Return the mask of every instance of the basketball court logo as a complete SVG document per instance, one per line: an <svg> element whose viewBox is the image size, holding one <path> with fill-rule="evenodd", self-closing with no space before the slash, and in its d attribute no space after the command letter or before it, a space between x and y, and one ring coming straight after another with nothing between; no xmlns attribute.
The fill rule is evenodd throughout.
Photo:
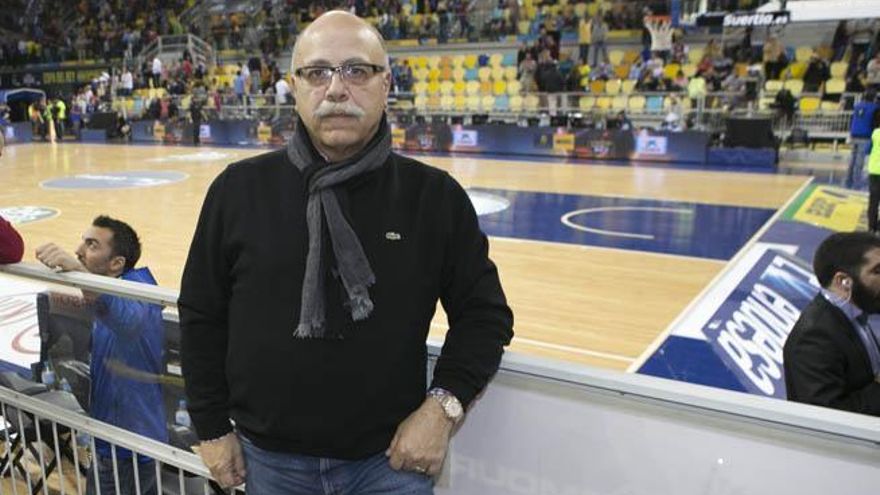
<svg viewBox="0 0 880 495"><path fill-rule="evenodd" d="M52 208L37 206L19 206L15 207L0 208L0 216L4 217L14 224L22 224L34 222L54 217L59 214L59 210Z"/></svg>

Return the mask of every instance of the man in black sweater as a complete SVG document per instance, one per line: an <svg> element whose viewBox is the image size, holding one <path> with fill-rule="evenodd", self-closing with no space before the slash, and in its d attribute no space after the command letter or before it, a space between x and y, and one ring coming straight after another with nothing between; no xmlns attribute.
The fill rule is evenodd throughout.
<svg viewBox="0 0 880 495"><path fill-rule="evenodd" d="M201 458L224 487L247 481L248 491L261 495L335 493L433 493L432 477L442 466L452 430L497 369L504 347L511 340L513 320L474 210L463 188L446 173L390 152L391 134L384 115L391 80L384 45L377 31L352 14L336 11L321 16L301 34L294 49L292 67L298 123L287 148L232 164L216 178L207 193L183 276L180 298L183 367L192 420L201 440ZM445 342L426 395L426 336L439 298L450 322Z"/></svg>

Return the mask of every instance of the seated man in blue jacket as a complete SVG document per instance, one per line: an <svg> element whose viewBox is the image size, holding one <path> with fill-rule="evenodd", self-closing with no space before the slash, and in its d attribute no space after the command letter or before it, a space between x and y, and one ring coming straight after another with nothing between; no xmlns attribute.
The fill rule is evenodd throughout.
<svg viewBox="0 0 880 495"><path fill-rule="evenodd" d="M161 373L164 333L160 306L127 298L84 291L81 302L92 309L95 317L92 331L90 415L96 419L162 442L167 442L167 431L160 384L157 378ZM74 256L53 243L39 246L35 256L48 267L62 271L79 271L153 285L157 284L148 268L134 268L142 252L137 233L124 222L105 216L98 216L84 234ZM116 493L111 446L105 442L96 439L97 458L94 464L98 467L101 493ZM131 461L132 452L118 447L116 453L120 494L135 493L135 470ZM156 471L152 459L139 455L137 472L141 494L156 494ZM94 476L89 476L88 493L94 493Z"/></svg>

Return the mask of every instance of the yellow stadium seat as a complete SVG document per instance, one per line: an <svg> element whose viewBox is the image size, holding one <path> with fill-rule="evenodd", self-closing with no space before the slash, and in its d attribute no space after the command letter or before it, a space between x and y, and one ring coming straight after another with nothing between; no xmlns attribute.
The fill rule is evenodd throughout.
<svg viewBox="0 0 880 495"><path fill-rule="evenodd" d="M518 79L518 72L516 67L510 66L504 68L505 76L505 78L509 81L514 81Z"/></svg>
<svg viewBox="0 0 880 495"><path fill-rule="evenodd" d="M502 80L494 80L492 91L494 95L501 95L506 93L507 89L507 83Z"/></svg>
<svg viewBox="0 0 880 495"><path fill-rule="evenodd" d="M517 95L512 95L509 102L510 110L515 111L520 111L523 107L523 97L517 94Z"/></svg>
<svg viewBox="0 0 880 495"><path fill-rule="evenodd" d="M634 95L629 98L628 103L628 109L632 112L640 112L644 110L646 106L646 98L641 95Z"/></svg>
<svg viewBox="0 0 880 495"><path fill-rule="evenodd" d="M682 68L682 71L685 76L689 78L691 78L696 75L697 69L697 65L692 63L687 63L689 64L685 64Z"/></svg>
<svg viewBox="0 0 880 495"><path fill-rule="evenodd" d="M676 63L670 63L665 66L663 70L663 74L664 78L671 79L675 79L678 73L681 69L680 65Z"/></svg>
<svg viewBox="0 0 880 495"><path fill-rule="evenodd" d="M491 76L491 69L488 67L481 67L478 71L478 77L481 82L486 82L490 80Z"/></svg>
<svg viewBox="0 0 880 495"><path fill-rule="evenodd" d="M479 93L480 89L480 85L479 81L468 81L466 84L465 94L469 95L473 95Z"/></svg>
<svg viewBox="0 0 880 495"><path fill-rule="evenodd" d="M445 94L441 96L440 107L444 110L452 110L454 107L454 102L455 98L449 94Z"/></svg>
<svg viewBox="0 0 880 495"><path fill-rule="evenodd" d="M419 68L422 69L426 69L428 65L428 57L423 55L421 56L414 57L414 65Z"/></svg>
<svg viewBox="0 0 880 495"><path fill-rule="evenodd" d="M524 36L529 34L531 23L529 20L520 20L517 25L517 33Z"/></svg>
<svg viewBox="0 0 880 495"><path fill-rule="evenodd" d="M631 80L627 79L622 82L621 88L621 92L625 94L629 94L633 92L637 83L637 80Z"/></svg>
<svg viewBox="0 0 880 495"><path fill-rule="evenodd" d="M490 55L489 60L489 66L494 68L495 67L501 67L502 65L503 59L503 55L500 53L494 53Z"/></svg>
<svg viewBox="0 0 880 495"><path fill-rule="evenodd" d="M481 111L480 106L481 97L478 95L469 95L467 98L467 110L471 112L477 112Z"/></svg>
<svg viewBox="0 0 880 495"><path fill-rule="evenodd" d="M452 64L454 68L457 67L464 67L465 57L464 55L456 55L452 57Z"/></svg>
<svg viewBox="0 0 880 495"><path fill-rule="evenodd" d="M759 110L766 110L771 109L773 104L775 103L775 99L772 97L763 97L759 99L758 106Z"/></svg>
<svg viewBox="0 0 880 495"><path fill-rule="evenodd" d="M413 84L413 86L412 91L417 94L424 94L428 92L428 83L427 83L423 81L418 81Z"/></svg>
<svg viewBox="0 0 880 495"><path fill-rule="evenodd" d="M480 90L479 88L480 93L484 95L491 94L493 90L493 85L491 81L485 80L487 81L483 81L479 82Z"/></svg>
<svg viewBox="0 0 880 495"><path fill-rule="evenodd" d="M613 98L611 108L614 110L622 110L627 108L628 97L622 95L618 95Z"/></svg>
<svg viewBox="0 0 880 495"><path fill-rule="evenodd" d="M803 89L804 84L802 80L798 79L790 79L783 82L783 87L791 92L794 97L799 97Z"/></svg>
<svg viewBox="0 0 880 495"><path fill-rule="evenodd" d="M454 82L447 80L440 82L439 87L440 93L444 95L448 95L453 93L454 89Z"/></svg>
<svg viewBox="0 0 880 495"><path fill-rule="evenodd" d="M595 96L581 96L578 101L578 107L580 110L587 111L592 110L595 104L596 100Z"/></svg>
<svg viewBox="0 0 880 495"><path fill-rule="evenodd" d="M496 81L500 81L504 79L505 79L505 68L498 66L499 67L495 67L491 68L491 78Z"/></svg>
<svg viewBox="0 0 880 495"><path fill-rule="evenodd" d="M428 95L428 100L427 105L429 110L439 110L441 107L441 99L440 95L436 94Z"/></svg>
<svg viewBox="0 0 880 495"><path fill-rule="evenodd" d="M413 75L415 80L418 81L424 81L428 79L428 75L429 73L427 69L419 68L414 70L413 71Z"/></svg>
<svg viewBox="0 0 880 495"><path fill-rule="evenodd" d="M469 54L464 56L464 67L468 69L476 67L477 63L477 55L473 54Z"/></svg>
<svg viewBox="0 0 880 495"><path fill-rule="evenodd" d="M420 110L425 110L427 106L427 102L428 98L426 96L422 95L417 95L415 98L414 103L415 107Z"/></svg>
<svg viewBox="0 0 880 495"><path fill-rule="evenodd" d="M427 56L427 67L430 69L434 69L439 68L441 59L440 56L437 55Z"/></svg>
<svg viewBox="0 0 880 495"><path fill-rule="evenodd" d="M608 56L610 63L615 66L621 64L623 60L624 56L624 51L615 49L609 51Z"/></svg>
<svg viewBox="0 0 880 495"><path fill-rule="evenodd" d="M702 48L694 47L689 50L688 55L688 60L690 63L697 64L702 60L704 53L704 49Z"/></svg>
<svg viewBox="0 0 880 495"><path fill-rule="evenodd" d="M495 100L495 96L491 95L486 95L481 98L481 109L486 112L490 112L494 110Z"/></svg>
<svg viewBox="0 0 880 495"><path fill-rule="evenodd" d="M428 82L427 87L427 93L430 95L435 95L440 93L440 84L437 80L432 80Z"/></svg>
<svg viewBox="0 0 880 495"><path fill-rule="evenodd" d="M788 68L788 73L791 79L802 79L807 69L807 63L803 62L795 62L790 64Z"/></svg>
<svg viewBox="0 0 880 495"><path fill-rule="evenodd" d="M840 61L832 63L830 67L831 77L834 78L844 79L846 74L846 73L848 67L847 62Z"/></svg>
<svg viewBox="0 0 880 495"><path fill-rule="evenodd" d="M841 110L841 106L839 102L827 101L822 101L820 107L821 110L827 112L837 112Z"/></svg>
<svg viewBox="0 0 880 495"><path fill-rule="evenodd" d="M428 76L428 80L431 81L438 81L440 78L441 72L439 68L431 68L433 69L429 69Z"/></svg>
<svg viewBox="0 0 880 495"><path fill-rule="evenodd" d="M595 80L590 83L590 92L596 94L602 93L605 89L605 81L601 80Z"/></svg>
<svg viewBox="0 0 880 495"><path fill-rule="evenodd" d="M764 85L764 89L766 92L770 92L774 93L777 92L783 88L783 82L779 80L767 80Z"/></svg>
<svg viewBox="0 0 880 495"><path fill-rule="evenodd" d="M635 50L626 50L624 54L622 62L624 64L628 64L630 65L637 61L641 56L639 52Z"/></svg>
<svg viewBox="0 0 880 495"><path fill-rule="evenodd" d="M795 60L799 62L809 62L810 58L814 51L813 47L809 46L798 46L795 51Z"/></svg>
<svg viewBox="0 0 880 495"><path fill-rule="evenodd" d="M617 79L613 79L606 82L605 87L605 93L612 96L620 94L621 84L622 86L621 80Z"/></svg>
<svg viewBox="0 0 880 495"><path fill-rule="evenodd" d="M404 110L408 111L413 109L414 106L412 101L407 99L400 99L395 103L394 108L398 110Z"/></svg>
<svg viewBox="0 0 880 495"><path fill-rule="evenodd" d="M454 81L464 81L465 79L465 71L462 67L457 67L453 69L452 73L452 77Z"/></svg>
<svg viewBox="0 0 880 495"><path fill-rule="evenodd" d="M523 104L524 108L528 111L537 111L540 105L540 100L538 96L533 94L528 94L523 100Z"/></svg>
<svg viewBox="0 0 880 495"><path fill-rule="evenodd" d="M614 67L614 75L620 79L624 79L628 78L629 73L630 69L630 64L623 63Z"/></svg>
<svg viewBox="0 0 880 495"><path fill-rule="evenodd" d="M453 94L457 95L461 95L465 94L466 90L466 84L463 80L458 80L453 83Z"/></svg>
<svg viewBox="0 0 880 495"><path fill-rule="evenodd" d="M602 96L596 99L596 107L602 110L607 110L611 108L612 103L612 99L607 96Z"/></svg>
<svg viewBox="0 0 880 495"><path fill-rule="evenodd" d="M521 92L521 83L516 80L512 80L507 83L507 91L510 96L517 95Z"/></svg>
<svg viewBox="0 0 880 495"><path fill-rule="evenodd" d="M819 108L821 101L818 97L802 97L799 101L799 108L802 113L811 113L815 112Z"/></svg>
<svg viewBox="0 0 880 495"><path fill-rule="evenodd" d="M825 85L825 94L834 95L844 93L846 85L846 81L842 79L836 78L827 81Z"/></svg>
<svg viewBox="0 0 880 495"><path fill-rule="evenodd" d="M440 80L442 81L449 80L453 79L453 71L451 67L447 66L441 66L440 71Z"/></svg>
<svg viewBox="0 0 880 495"><path fill-rule="evenodd" d="M462 112L467 109L467 98L464 94L459 94L454 96L454 109L457 111Z"/></svg>

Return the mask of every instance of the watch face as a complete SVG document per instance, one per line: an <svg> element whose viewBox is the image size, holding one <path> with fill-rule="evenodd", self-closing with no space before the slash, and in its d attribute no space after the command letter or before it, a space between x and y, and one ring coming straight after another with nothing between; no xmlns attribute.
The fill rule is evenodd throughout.
<svg viewBox="0 0 880 495"><path fill-rule="evenodd" d="M444 409L447 415L451 418L456 419L456 420L462 416L463 412L461 404L457 400L450 398L444 401Z"/></svg>

